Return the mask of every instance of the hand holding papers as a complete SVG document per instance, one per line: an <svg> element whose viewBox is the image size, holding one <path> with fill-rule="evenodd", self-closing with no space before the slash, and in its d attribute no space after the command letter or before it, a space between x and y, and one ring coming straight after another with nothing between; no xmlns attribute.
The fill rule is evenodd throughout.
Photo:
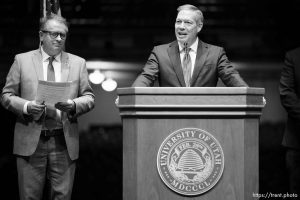
<svg viewBox="0 0 300 200"><path fill-rule="evenodd" d="M39 80L37 92L36 102L43 102L48 106L55 107L55 104L59 102L67 102L67 101L70 97L70 89L72 82L52 82Z"/></svg>
<svg viewBox="0 0 300 200"><path fill-rule="evenodd" d="M67 102L59 102L55 104L55 108L56 108L64 112L70 113L75 112L75 102L71 100L67 100Z"/></svg>
<svg viewBox="0 0 300 200"><path fill-rule="evenodd" d="M30 101L27 106L27 113L30 115L32 115L34 120L39 120L43 113L44 113L46 105L45 107L44 102L40 103L42 104L39 104L34 100L35 101Z"/></svg>

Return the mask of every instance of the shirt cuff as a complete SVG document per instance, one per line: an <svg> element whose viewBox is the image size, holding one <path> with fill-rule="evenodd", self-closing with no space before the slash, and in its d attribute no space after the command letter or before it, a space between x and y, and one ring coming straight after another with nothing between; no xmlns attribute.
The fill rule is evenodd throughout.
<svg viewBox="0 0 300 200"><path fill-rule="evenodd" d="M30 102L31 101L27 101L27 103L26 101L23 107L23 113L27 115L28 115L27 108L27 107Z"/></svg>

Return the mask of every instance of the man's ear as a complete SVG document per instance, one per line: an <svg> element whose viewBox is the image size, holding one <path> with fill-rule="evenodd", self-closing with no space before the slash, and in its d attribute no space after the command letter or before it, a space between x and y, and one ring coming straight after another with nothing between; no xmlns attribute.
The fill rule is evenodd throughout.
<svg viewBox="0 0 300 200"><path fill-rule="evenodd" d="M202 30L203 24L204 23L199 23L197 26L197 31L198 33Z"/></svg>
<svg viewBox="0 0 300 200"><path fill-rule="evenodd" d="M45 34L41 31L39 31L39 35L40 43L42 43L43 38L43 34Z"/></svg>

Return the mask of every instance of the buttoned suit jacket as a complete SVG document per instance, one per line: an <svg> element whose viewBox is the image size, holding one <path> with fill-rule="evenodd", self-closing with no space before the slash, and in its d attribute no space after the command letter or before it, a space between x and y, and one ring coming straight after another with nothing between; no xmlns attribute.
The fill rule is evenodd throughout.
<svg viewBox="0 0 300 200"><path fill-rule="evenodd" d="M288 115L284 133L283 141L283 145L292 148L296 149L300 149L300 48L297 48L287 52L285 56L285 64L282 70L281 75L279 87L279 91L282 104L286 111Z"/></svg>
<svg viewBox="0 0 300 200"><path fill-rule="evenodd" d="M211 45L199 40L197 49L197 53L193 72L190 85L193 87L216 87L219 77L226 86L247 87L247 85L233 66L228 59L224 50L222 47ZM182 68L178 43L176 40L171 43L154 47L141 73L137 78L132 85L134 87L145 87L152 86L157 79L160 87L185 87L184 77Z"/></svg>
<svg viewBox="0 0 300 200"><path fill-rule="evenodd" d="M6 79L6 83L2 91L1 102L4 107L17 115L17 117L14 132L14 143L13 150L14 154L24 156L30 156L35 152L41 132L43 122L34 120L31 116L23 113L23 109L25 102L35 100L37 93L38 80L44 80L43 72L42 55L40 49L28 52L16 55ZM70 92L70 98L76 103L76 112L72 117L68 116L65 112L61 112L61 116L67 148L70 158L73 160L77 159L79 154L79 136L77 122L77 117L91 110L94 106L94 96L93 91L88 81L88 76L86 67L86 63L84 59L66 52L62 52L61 57L61 82L72 81Z"/></svg>

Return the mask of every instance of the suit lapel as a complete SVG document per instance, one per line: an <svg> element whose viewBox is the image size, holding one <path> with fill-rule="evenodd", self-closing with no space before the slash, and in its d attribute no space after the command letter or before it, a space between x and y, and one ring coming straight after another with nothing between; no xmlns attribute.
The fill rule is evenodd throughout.
<svg viewBox="0 0 300 200"><path fill-rule="evenodd" d="M169 56L173 67L178 79L181 86L185 87L185 84L183 72L181 65L181 61L180 56L179 49L177 41L175 41L171 43L168 49L168 54Z"/></svg>
<svg viewBox="0 0 300 200"><path fill-rule="evenodd" d="M36 50L33 55L32 60L33 58L34 67L39 81L40 80L44 80L43 67L42 59L42 55L40 51L41 50Z"/></svg>
<svg viewBox="0 0 300 200"><path fill-rule="evenodd" d="M200 40L199 39L198 45L196 58L195 62L194 69L191 81L191 86L195 86L194 85L196 81L199 76L200 72L203 68L203 65L207 57L208 53L208 45Z"/></svg>
<svg viewBox="0 0 300 200"><path fill-rule="evenodd" d="M62 82L66 82L68 79L70 69L69 62L69 58L67 53L63 51L61 55L62 56L61 59L61 80Z"/></svg>

